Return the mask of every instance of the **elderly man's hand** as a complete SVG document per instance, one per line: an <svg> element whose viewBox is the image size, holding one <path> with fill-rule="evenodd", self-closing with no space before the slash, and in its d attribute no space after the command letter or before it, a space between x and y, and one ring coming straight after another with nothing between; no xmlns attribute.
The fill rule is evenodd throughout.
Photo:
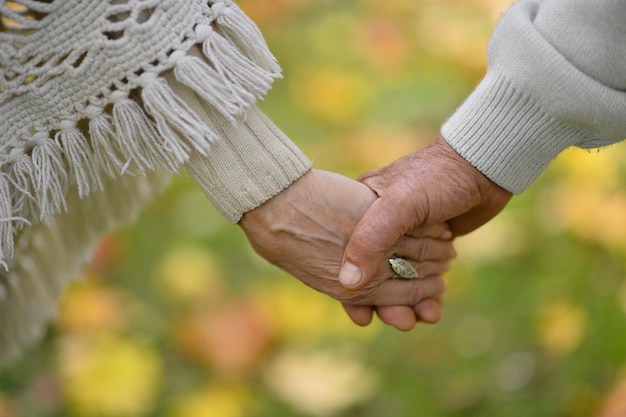
<svg viewBox="0 0 626 417"><path fill-rule="evenodd" d="M359 179L371 188L379 197L366 212L351 236L345 252L343 265L340 274L340 280L344 287L353 290L366 286L375 276L381 263L388 255L389 251L400 237L412 230L432 224L447 222L455 236L467 233L479 227L499 213L513 195L491 181L462 158L440 137L428 148L402 158L385 167L372 171Z"/></svg>
<svg viewBox="0 0 626 417"><path fill-rule="evenodd" d="M357 324L364 325L369 323L375 308L382 320L403 330L411 329L417 320L432 322L438 321L440 314L438 302L445 288L441 275L448 269L449 263L455 254L451 241L452 234L444 224L409 231L401 236L382 253L383 257L372 270L372 279L357 291L346 290L337 280L346 243L354 227L370 205L376 200L376 196L367 186L337 174L324 171L312 170L282 192L259 207L245 214L239 223L255 250L268 261L282 268L308 285L341 301L351 317ZM393 273L388 263L388 258L398 256L408 259L417 270L421 278L412 280L392 279Z"/></svg>

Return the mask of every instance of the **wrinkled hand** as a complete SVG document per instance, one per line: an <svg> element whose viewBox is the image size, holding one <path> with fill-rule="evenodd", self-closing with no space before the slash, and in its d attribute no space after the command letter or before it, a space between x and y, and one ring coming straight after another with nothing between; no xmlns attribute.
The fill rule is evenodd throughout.
<svg viewBox="0 0 626 417"><path fill-rule="evenodd" d="M398 239L409 231L425 225L447 222L455 235L466 234L479 227L499 213L512 197L511 193L492 182L458 155L440 136L428 148L404 157L387 166L370 172L359 179L371 188L379 197L367 211L356 227L347 246L340 275L341 282L347 289L357 289L369 283L377 272L380 262L385 259L390 249Z"/></svg>
<svg viewBox="0 0 626 417"><path fill-rule="evenodd" d="M358 291L349 291L342 287L337 278L346 244L354 226L377 197L367 186L337 174L313 169L279 194L259 207L246 213L239 223L255 250L268 261L282 268L308 285L341 301L352 319L358 324L367 325L371 319L374 306L378 306L377 311L382 321L408 331L415 323L416 317L433 323L439 319L439 306L437 302L444 289L444 284L440 275L448 269L448 263L455 254L450 240L451 234L445 225L438 225L415 231L406 236L400 236L384 253L384 259L373 268L372 280ZM423 279L406 280L390 279L393 274L387 262L388 257L401 256L411 261Z"/></svg>

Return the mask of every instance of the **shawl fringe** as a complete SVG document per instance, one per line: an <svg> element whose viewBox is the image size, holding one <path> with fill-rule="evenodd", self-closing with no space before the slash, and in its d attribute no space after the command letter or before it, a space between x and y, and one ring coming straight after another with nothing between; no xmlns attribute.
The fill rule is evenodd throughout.
<svg viewBox="0 0 626 417"><path fill-rule="evenodd" d="M54 216L48 224L39 223L24 229L16 240L15 253L10 270L0 270L0 367L19 357L24 347L39 339L43 334L48 324L56 315L56 303L65 286L79 275L81 269L101 235L122 224L133 221L156 192L161 192L169 181L169 175L154 172L144 176L126 176L115 179L103 179L104 189L90 192L84 199L75 194L66 200L67 212Z"/></svg>
<svg viewBox="0 0 626 417"><path fill-rule="evenodd" d="M0 366L18 356L23 347L40 337L48 321L54 317L56 300L70 276L78 271L98 237L124 222L133 220L141 206L147 203L154 188L162 189L159 171L176 173L194 151L206 157L218 136L173 90L162 75L142 68L136 85L124 90L126 80L113 80L116 87L96 104L83 105L68 119L51 123L53 130L34 128L27 134L28 149L10 149L7 163L0 170L0 265L5 269L0 271ZM211 8L221 7L211 24L200 24L194 27L196 51L173 51L168 54L169 68L178 82L185 85L212 107L232 121L245 115L245 111L269 90L274 79L280 76L280 68L265 44L255 24L234 4L217 2Z"/></svg>

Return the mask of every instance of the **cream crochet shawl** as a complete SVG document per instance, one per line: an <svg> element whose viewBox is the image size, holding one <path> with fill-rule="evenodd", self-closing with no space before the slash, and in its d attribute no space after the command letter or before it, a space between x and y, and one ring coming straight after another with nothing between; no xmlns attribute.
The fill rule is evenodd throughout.
<svg viewBox="0 0 626 417"><path fill-rule="evenodd" d="M0 364L17 356L25 344L39 337L55 310L55 301L67 278L79 268L97 238L121 222L131 220L155 190L164 186L162 171L176 172L191 154L207 155L216 135L173 90L162 72L168 71L177 82L191 89L227 120L239 116L270 88L272 80L279 75L279 67L266 47L256 26L230 0L0 0L0 265Z"/></svg>

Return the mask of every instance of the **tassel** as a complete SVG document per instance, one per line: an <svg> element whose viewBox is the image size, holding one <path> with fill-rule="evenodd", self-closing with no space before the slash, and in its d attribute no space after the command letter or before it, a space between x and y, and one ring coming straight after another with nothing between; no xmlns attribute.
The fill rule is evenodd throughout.
<svg viewBox="0 0 626 417"><path fill-rule="evenodd" d="M14 247L13 222L16 220L24 220L13 218L13 209L11 201L11 195L7 179L6 179L5 175L1 175L0 178L0 264L7 272L8 269L7 261L13 257Z"/></svg>
<svg viewBox="0 0 626 417"><path fill-rule="evenodd" d="M260 98L267 93L270 89L275 76L244 55L238 47L229 41L220 34L214 31L204 40L202 49L203 53L212 65L229 80L229 84L234 88L240 98L248 105L253 104L256 98Z"/></svg>
<svg viewBox="0 0 626 417"><path fill-rule="evenodd" d="M10 186L10 195L13 202L14 212L23 214L25 218L33 218L38 217L38 208L36 199L33 195L32 188L32 180L34 169L32 162L31 157L25 154L23 150L19 148L15 148L10 151L9 160L10 165L8 177L6 177Z"/></svg>
<svg viewBox="0 0 626 417"><path fill-rule="evenodd" d="M55 140L62 149L68 162L70 174L75 181L78 189L78 193L81 198L87 195L93 190L98 189L102 189L102 181L100 177L99 172L95 167L88 141L82 133L72 124L72 127L67 126L55 135Z"/></svg>
<svg viewBox="0 0 626 417"><path fill-rule="evenodd" d="M124 163L119 159L120 152L118 147L116 147L116 136L113 129L111 117L103 112L90 118L89 125L89 133L93 149L94 163L98 166L102 167L103 171L111 178L118 176L123 171Z"/></svg>
<svg viewBox="0 0 626 417"><path fill-rule="evenodd" d="M5 261L12 257L10 273L0 270L0 368L20 355L26 347L39 338L54 314L57 299L63 287L73 278L78 276L86 258L90 254L98 238L124 222L130 222L157 192L162 192L171 176L159 171L148 171L145 176L121 176L119 180L102 177L106 190L96 190L81 200L76 193L71 193L67 199L68 212L54 215L48 225L38 223L23 230L17 237L14 255L5 250ZM10 218L11 185L8 174L0 174L0 220L19 220ZM4 240L12 236L0 221L0 239ZM11 163L16 164L18 156L27 157L17 151ZM13 246L9 242L0 246L3 250Z"/></svg>
<svg viewBox="0 0 626 417"><path fill-rule="evenodd" d="M217 71L199 58L194 56L183 56L176 64L174 68L174 75L177 81L191 89L217 110L232 123L236 121L235 116L239 116L243 114L246 107L252 102L254 102L254 96L243 89L239 92L235 91L235 87L227 80L224 74Z"/></svg>
<svg viewBox="0 0 626 417"><path fill-rule="evenodd" d="M216 29L228 39L250 60L270 74L274 78L280 77L281 71L280 67L276 59L271 53L267 45L263 40L263 36L256 25L236 4L229 2L228 6L224 7L219 14L216 20ZM213 8L218 4L216 3Z"/></svg>
<svg viewBox="0 0 626 417"><path fill-rule="evenodd" d="M62 150L58 143L45 137L40 143L33 148L32 159L34 170L34 177L33 179L36 197L40 211L40 220L46 222L53 215L61 211L67 211L65 196L65 187L67 183L67 177L66 168L63 161Z"/></svg>
<svg viewBox="0 0 626 417"><path fill-rule="evenodd" d="M134 101L127 98L117 100L113 107L113 119L115 128L123 154L129 159L123 168L123 174L133 161L143 173L146 169L153 170L158 166L163 165L171 172L177 172L180 162L169 152L154 125L147 117L140 106Z"/></svg>
<svg viewBox="0 0 626 417"><path fill-rule="evenodd" d="M78 246L78 242L85 242L97 237L92 235L92 229L100 226L100 212L97 210L93 210L93 204L94 196L100 195L102 190L89 194L88 198L81 198L76 194L72 194L68 195L68 206L69 208L68 215L59 217L61 220L56 219L56 222L61 228L66 230L73 229L73 234L74 242L69 242L69 250L76 252L81 252L81 248Z"/></svg>
<svg viewBox="0 0 626 417"><path fill-rule="evenodd" d="M32 279L35 277L40 277L45 276L46 271L45 266L36 262L34 258L26 258L19 261L21 270L27 274L19 275L19 283L16 290L22 294L22 298L25 302L22 308L24 314L28 317L39 315L46 317L52 317L55 312L56 294L51 294L45 280ZM38 333L42 330L32 323L26 327L25 338L30 339L38 338Z"/></svg>
<svg viewBox="0 0 626 417"><path fill-rule="evenodd" d="M168 144L172 153L178 162L183 163L188 159L189 148L177 135L173 135L170 127L181 134L183 138L190 142L194 149L204 156L208 155L211 143L215 142L216 136L188 105L185 101L176 95L165 80L161 78L146 77L143 81L141 95L144 106L156 121L159 131Z"/></svg>

